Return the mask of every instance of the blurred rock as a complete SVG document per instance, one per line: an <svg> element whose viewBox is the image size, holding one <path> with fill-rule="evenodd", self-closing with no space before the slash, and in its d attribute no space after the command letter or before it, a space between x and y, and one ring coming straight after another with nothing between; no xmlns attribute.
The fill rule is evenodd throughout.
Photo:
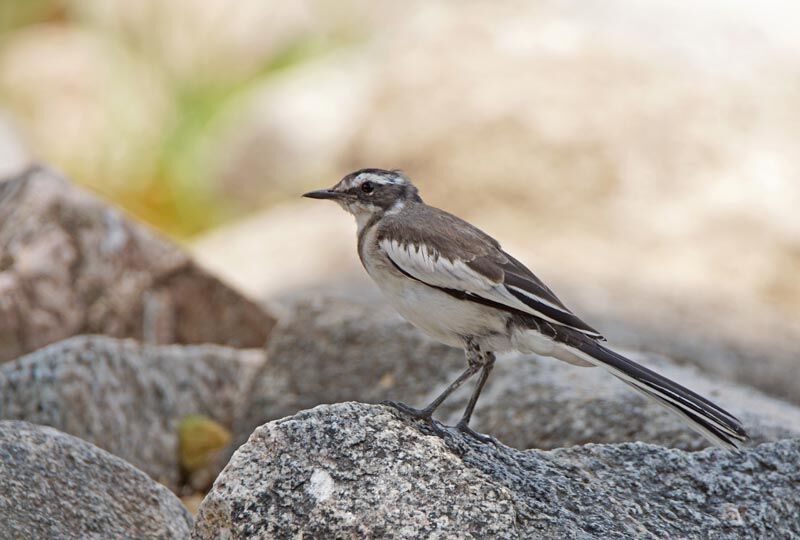
<svg viewBox="0 0 800 540"><path fill-rule="evenodd" d="M365 22L361 9L370 7L370 3L362 0L304 0L287 3L266 4L258 0L244 0L238 3L235 12L228 11L229 4L223 0L177 0L166 5L156 0L144 0L134 3L117 0L81 0L71 2L85 20L106 32L119 34L142 49L183 85L237 81L258 76L268 62L310 40L331 40L351 27ZM221 27L218 22L223 13L226 24ZM197 35L210 36L205 40L197 41Z"/></svg>
<svg viewBox="0 0 800 540"><path fill-rule="evenodd" d="M253 90L238 108L229 112L221 123L218 164L214 173L222 191L248 209L258 204L287 198L291 201L303 185L308 183L322 187L333 185L343 174L335 165L346 151L361 125L361 117L369 110L376 81L372 78L374 68L357 53L352 51L348 53L330 54L314 61L307 62L267 80ZM254 174L260 179L253 183Z"/></svg>
<svg viewBox="0 0 800 540"><path fill-rule="evenodd" d="M800 338L800 319L794 319L776 311L763 311L758 308L740 307L732 297L729 303L717 303L699 306L691 299L661 296L654 298L649 292L638 289L615 287L598 294L597 290L584 292L581 304L587 306L585 320L600 322L594 326L599 327L612 342L633 350L648 351L694 365L718 379L732 381L742 385L757 388L767 394L800 405L800 379L785 376L800 366L797 343Z"/></svg>
<svg viewBox="0 0 800 540"><path fill-rule="evenodd" d="M97 333L120 337L135 337L148 343L217 343L241 347L262 347L275 320L265 311L196 266L186 254L145 227L129 220L119 211L66 182L48 169L36 167L0 185L0 361L10 359L55 341L77 334Z"/></svg>
<svg viewBox="0 0 800 540"><path fill-rule="evenodd" d="M431 436L427 424L410 420L385 407L348 403L319 407L260 427L233 457L202 504L192 535L194 539L300 537L329 538L370 537L415 538L628 538L633 537L676 538L800 536L800 497L799 440L787 440L736 453L714 450L691 454L638 443L614 446L594 445L551 451L521 451L479 442L453 431L442 438Z"/></svg>
<svg viewBox="0 0 800 540"><path fill-rule="evenodd" d="M0 110L0 182L10 176L18 174L31 164L31 158L27 149L20 139L7 114Z"/></svg>
<svg viewBox="0 0 800 540"><path fill-rule="evenodd" d="M18 124L34 155L67 171L82 182L105 192L131 192L158 174L154 154L181 115L170 94L169 79L141 50L134 50L130 42L122 43L119 36L101 28L80 15L88 2L70 2L59 15L46 14L35 24L20 27L4 34L0 57L0 90L4 106ZM19 8L9 5L4 15ZM50 10L59 9L50 3Z"/></svg>
<svg viewBox="0 0 800 540"><path fill-rule="evenodd" d="M229 430L214 420L203 415L190 415L182 419L178 426L180 463L184 470L191 472L199 470L208 465L213 458L214 453L224 448L229 444L231 436Z"/></svg>
<svg viewBox="0 0 800 540"><path fill-rule="evenodd" d="M370 288L346 287L335 290L309 290L271 302L269 307L280 319L268 346L268 359L254 379L251 402L237 429L235 439L241 443L260 424L319 404L355 400L367 402L399 400L414 406L424 406L454 380L464 367L464 352L437 343L411 326L382 301L377 290ZM705 449L710 443L687 427L680 418L645 398L603 370L576 367L548 358L511 354L500 357L475 412L473 427L515 448L552 448L595 442L641 441L689 450ZM715 401L741 419L756 443L800 435L800 408L765 396L756 390L704 374L692 366L679 366L674 360L630 351L623 353ZM439 409L438 416L455 425L473 388L468 382Z"/></svg>
<svg viewBox="0 0 800 540"><path fill-rule="evenodd" d="M356 254L356 237L353 219L335 205L311 205L298 202L284 204L201 236L190 243L189 250L199 263L251 297L261 299L285 294L289 291L330 283L361 271L360 263Z"/></svg>
<svg viewBox="0 0 800 540"><path fill-rule="evenodd" d="M88 441L130 462L175 491L185 482L191 483L192 477L184 478L179 459L179 425L188 417L202 414L230 431L245 410L253 374L264 361L263 353L257 350L240 351L214 346L145 346L129 340L122 341L100 336L80 336L55 344L0 367L0 418L25 420L33 423L47 425ZM224 464L212 460L189 471L212 479Z"/></svg>
<svg viewBox="0 0 800 540"><path fill-rule="evenodd" d="M797 95L785 89L799 75L800 39L779 21L782 10L799 13L788 0L773 2L771 10L741 9L706 0L688 7L662 1L645 6L617 0L589 10L558 2L534 7L516 1L501 7L475 4L455 14L442 5L427 4L378 35L368 51L376 87L342 168L348 163L406 167L427 199L495 226L505 240L537 246L530 254L546 261L554 254L562 255L549 268L569 267L571 272L611 280L700 290L705 285L712 299L742 294L744 289L764 300L778 301L797 312L799 297L767 298L762 286L774 278L775 263L800 243L800 231L792 201L800 200L800 185L792 180L800 171L800 161L791 149L800 132ZM619 276L620 260L635 260L636 272ZM750 75L756 68L767 72L755 83ZM656 37L644 29L656 25L664 30ZM782 37L773 42L756 37L775 33ZM703 46L710 38L722 46L718 50ZM738 280L716 279L735 270ZM459 36L462 47L452 48L452 36ZM696 26L685 24L689 8ZM741 33L742 26L753 31L746 40ZM742 254L743 242L754 248Z"/></svg>
<svg viewBox="0 0 800 540"><path fill-rule="evenodd" d="M0 520L3 538L52 538L75 539L98 538L152 538L175 539L188 538L192 522L191 516L174 495L125 461L79 439L50 428L17 421L0 421L0 475L3 487L0 497Z"/></svg>

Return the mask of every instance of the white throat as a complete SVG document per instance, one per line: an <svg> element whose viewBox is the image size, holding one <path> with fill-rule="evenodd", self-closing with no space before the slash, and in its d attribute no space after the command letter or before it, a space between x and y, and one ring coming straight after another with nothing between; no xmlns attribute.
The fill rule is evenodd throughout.
<svg viewBox="0 0 800 540"><path fill-rule="evenodd" d="M371 218L371 214L367 212L357 212L359 213L353 214L355 218L357 226L357 233L360 234Z"/></svg>
<svg viewBox="0 0 800 540"><path fill-rule="evenodd" d="M364 228L370 220L374 214L374 212L366 209L355 206L352 206L349 210L354 217L357 225L357 234L361 235L360 234Z"/></svg>
<svg viewBox="0 0 800 540"><path fill-rule="evenodd" d="M357 233L359 236L369 222L372 217L382 211L379 207L371 205L366 207L356 204L343 204L342 206L350 213L354 216L357 226ZM383 215L395 215L402 211L405 205L405 201L399 199L391 208L383 213Z"/></svg>

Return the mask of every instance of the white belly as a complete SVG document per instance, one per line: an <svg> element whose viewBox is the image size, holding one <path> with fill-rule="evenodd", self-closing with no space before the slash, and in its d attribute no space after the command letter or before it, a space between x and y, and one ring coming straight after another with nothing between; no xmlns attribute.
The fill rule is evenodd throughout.
<svg viewBox="0 0 800 540"><path fill-rule="evenodd" d="M393 306L401 315L430 336L446 344L456 347L464 347L465 337L472 337L479 342L495 337L499 334L505 335L505 318L494 315L486 315L492 311L482 305L456 299L447 294L407 278L401 280L385 280L379 285Z"/></svg>

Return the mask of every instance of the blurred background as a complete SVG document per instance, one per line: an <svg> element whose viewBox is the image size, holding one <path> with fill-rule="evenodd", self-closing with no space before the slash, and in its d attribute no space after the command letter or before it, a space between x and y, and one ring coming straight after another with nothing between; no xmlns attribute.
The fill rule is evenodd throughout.
<svg viewBox="0 0 800 540"><path fill-rule="evenodd" d="M699 0L691 3L660 0L406 2L310 0L289 2L204 0L1 0L0 5L0 173L8 176L34 160L46 163L189 247L203 264L257 299L278 297L295 288L343 283L373 295L356 258L354 224L336 205L298 199L305 190L332 185L344 174L360 167L402 168L419 186L427 202L466 217L503 241L506 248L531 266L571 306L615 341L691 359L703 354L711 369L745 378L756 371L776 393L786 395L786 366L799 364L796 341L800 334L800 6L793 0ZM782 358L770 376L761 358Z"/></svg>

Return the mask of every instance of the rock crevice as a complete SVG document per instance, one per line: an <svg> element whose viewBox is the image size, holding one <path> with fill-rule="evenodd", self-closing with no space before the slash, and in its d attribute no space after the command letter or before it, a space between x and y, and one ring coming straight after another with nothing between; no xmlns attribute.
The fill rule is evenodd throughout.
<svg viewBox="0 0 800 540"><path fill-rule="evenodd" d="M171 492L125 461L79 439L50 428L17 421L0 421L0 538L144 538L177 539L188 538L193 519L180 502Z"/></svg>

